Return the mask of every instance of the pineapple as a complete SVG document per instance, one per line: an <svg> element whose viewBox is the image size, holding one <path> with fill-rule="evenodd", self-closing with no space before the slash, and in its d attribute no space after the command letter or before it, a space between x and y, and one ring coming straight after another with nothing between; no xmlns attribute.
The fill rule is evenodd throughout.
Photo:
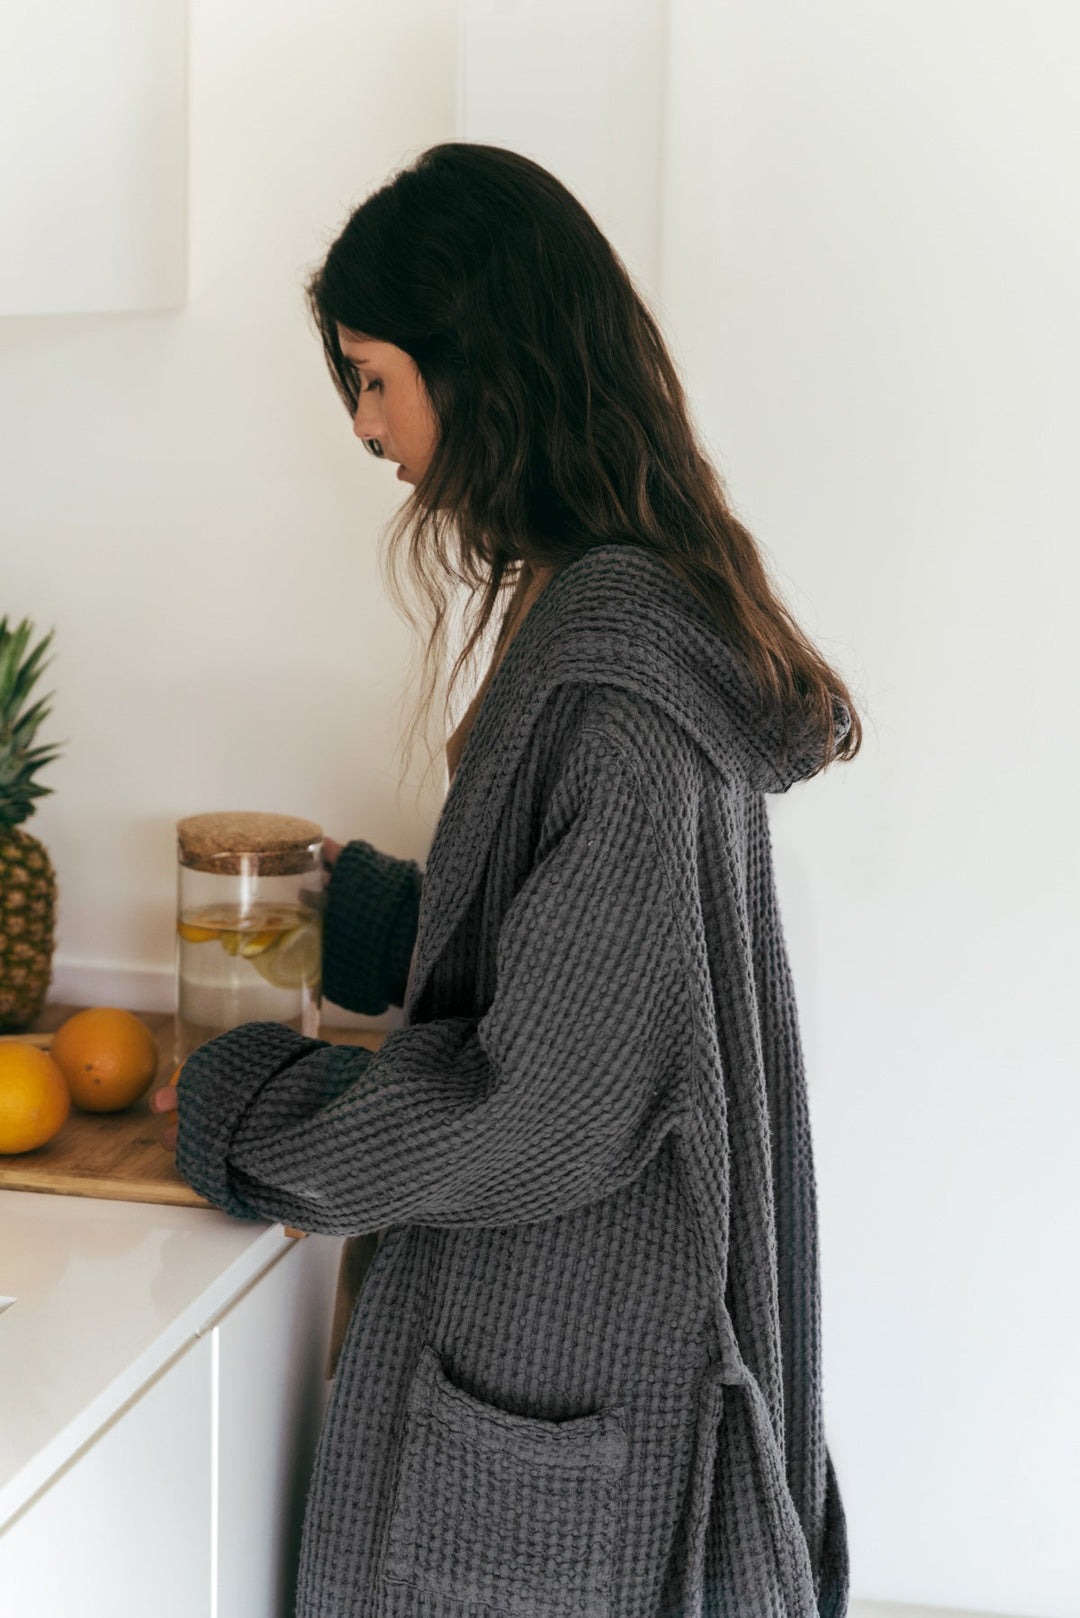
<svg viewBox="0 0 1080 1618"><path fill-rule="evenodd" d="M51 976L57 888L55 874L45 847L19 827L35 812L34 799L53 791L35 782L35 774L58 755L58 747L32 746L37 729L50 712L46 697L25 709L28 696L43 668L42 659L54 632L50 631L28 654L26 649L34 627L28 619L10 631L6 615L0 622L0 1032L21 1030L34 1022L44 1002Z"/></svg>

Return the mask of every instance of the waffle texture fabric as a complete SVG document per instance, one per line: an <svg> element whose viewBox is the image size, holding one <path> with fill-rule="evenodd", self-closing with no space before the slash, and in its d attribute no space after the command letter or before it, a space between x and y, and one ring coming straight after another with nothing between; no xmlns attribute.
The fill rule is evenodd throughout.
<svg viewBox="0 0 1080 1618"><path fill-rule="evenodd" d="M845 1514L824 1430L817 1213L810 1124L795 1001L775 891L765 794L785 791L822 761L805 738L782 747L774 725L755 716L753 687L707 612L663 561L639 545L603 544L578 557L548 584L511 643L471 728L423 869L354 840L341 851L327 888L325 987L336 1002L368 1014L401 1003L405 1016L376 1052L305 1037L273 1022L248 1023L206 1043L186 1059L179 1082L178 1170L195 1189L229 1214L345 1236L386 1229L349 1322L318 1445L303 1527L295 1618L844 1618L849 1594ZM851 718L836 702L838 736Z"/></svg>

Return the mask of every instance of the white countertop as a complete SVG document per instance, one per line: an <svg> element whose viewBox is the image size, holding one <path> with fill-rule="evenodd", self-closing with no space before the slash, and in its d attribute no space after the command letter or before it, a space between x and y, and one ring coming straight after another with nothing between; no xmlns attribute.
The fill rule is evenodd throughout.
<svg viewBox="0 0 1080 1618"><path fill-rule="evenodd" d="M294 1243L280 1224L240 1221L216 1210L0 1190L0 1528L183 1347L203 1332L252 1280Z"/></svg>

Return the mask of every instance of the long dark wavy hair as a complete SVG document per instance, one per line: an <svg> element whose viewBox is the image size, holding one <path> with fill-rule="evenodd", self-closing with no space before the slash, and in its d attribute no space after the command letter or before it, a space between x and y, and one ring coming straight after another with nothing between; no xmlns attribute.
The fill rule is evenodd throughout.
<svg viewBox="0 0 1080 1618"><path fill-rule="evenodd" d="M410 581L428 600L424 687L406 739L428 715L445 660L449 595L465 585L464 642L446 684L441 726L444 740L452 692L502 601L504 609L496 651L507 629L507 591L545 567L559 569L595 545L621 542L642 545L663 559L697 596L753 676L764 706L778 714L784 733L820 734L822 765L854 758L863 730L848 689L798 627L770 581L758 545L728 504L722 481L700 446L681 384L658 326L618 255L585 208L550 171L510 149L455 140L430 147L357 206L305 287L332 376L351 417L358 407L358 376L339 348L337 326L399 347L413 357L436 415L437 444L429 464L391 523L383 581L415 630L420 626L396 572L407 545ZM837 747L834 740L834 696L848 706L852 723Z"/></svg>

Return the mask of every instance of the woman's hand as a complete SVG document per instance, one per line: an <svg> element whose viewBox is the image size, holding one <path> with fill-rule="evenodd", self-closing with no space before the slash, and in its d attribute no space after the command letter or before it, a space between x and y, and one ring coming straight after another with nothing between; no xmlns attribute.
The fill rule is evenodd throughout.
<svg viewBox="0 0 1080 1618"><path fill-rule="evenodd" d="M178 1106L178 1092L175 1084L181 1070L177 1068L171 1081L151 1094L148 1104L152 1112L168 1114L165 1127L159 1138L163 1148L168 1151L175 1151L177 1142L178 1126L177 1110Z"/></svg>
<svg viewBox="0 0 1080 1618"><path fill-rule="evenodd" d="M324 837L322 844L322 862L324 869L323 887L328 885L333 866L341 850L342 845L331 838Z"/></svg>

